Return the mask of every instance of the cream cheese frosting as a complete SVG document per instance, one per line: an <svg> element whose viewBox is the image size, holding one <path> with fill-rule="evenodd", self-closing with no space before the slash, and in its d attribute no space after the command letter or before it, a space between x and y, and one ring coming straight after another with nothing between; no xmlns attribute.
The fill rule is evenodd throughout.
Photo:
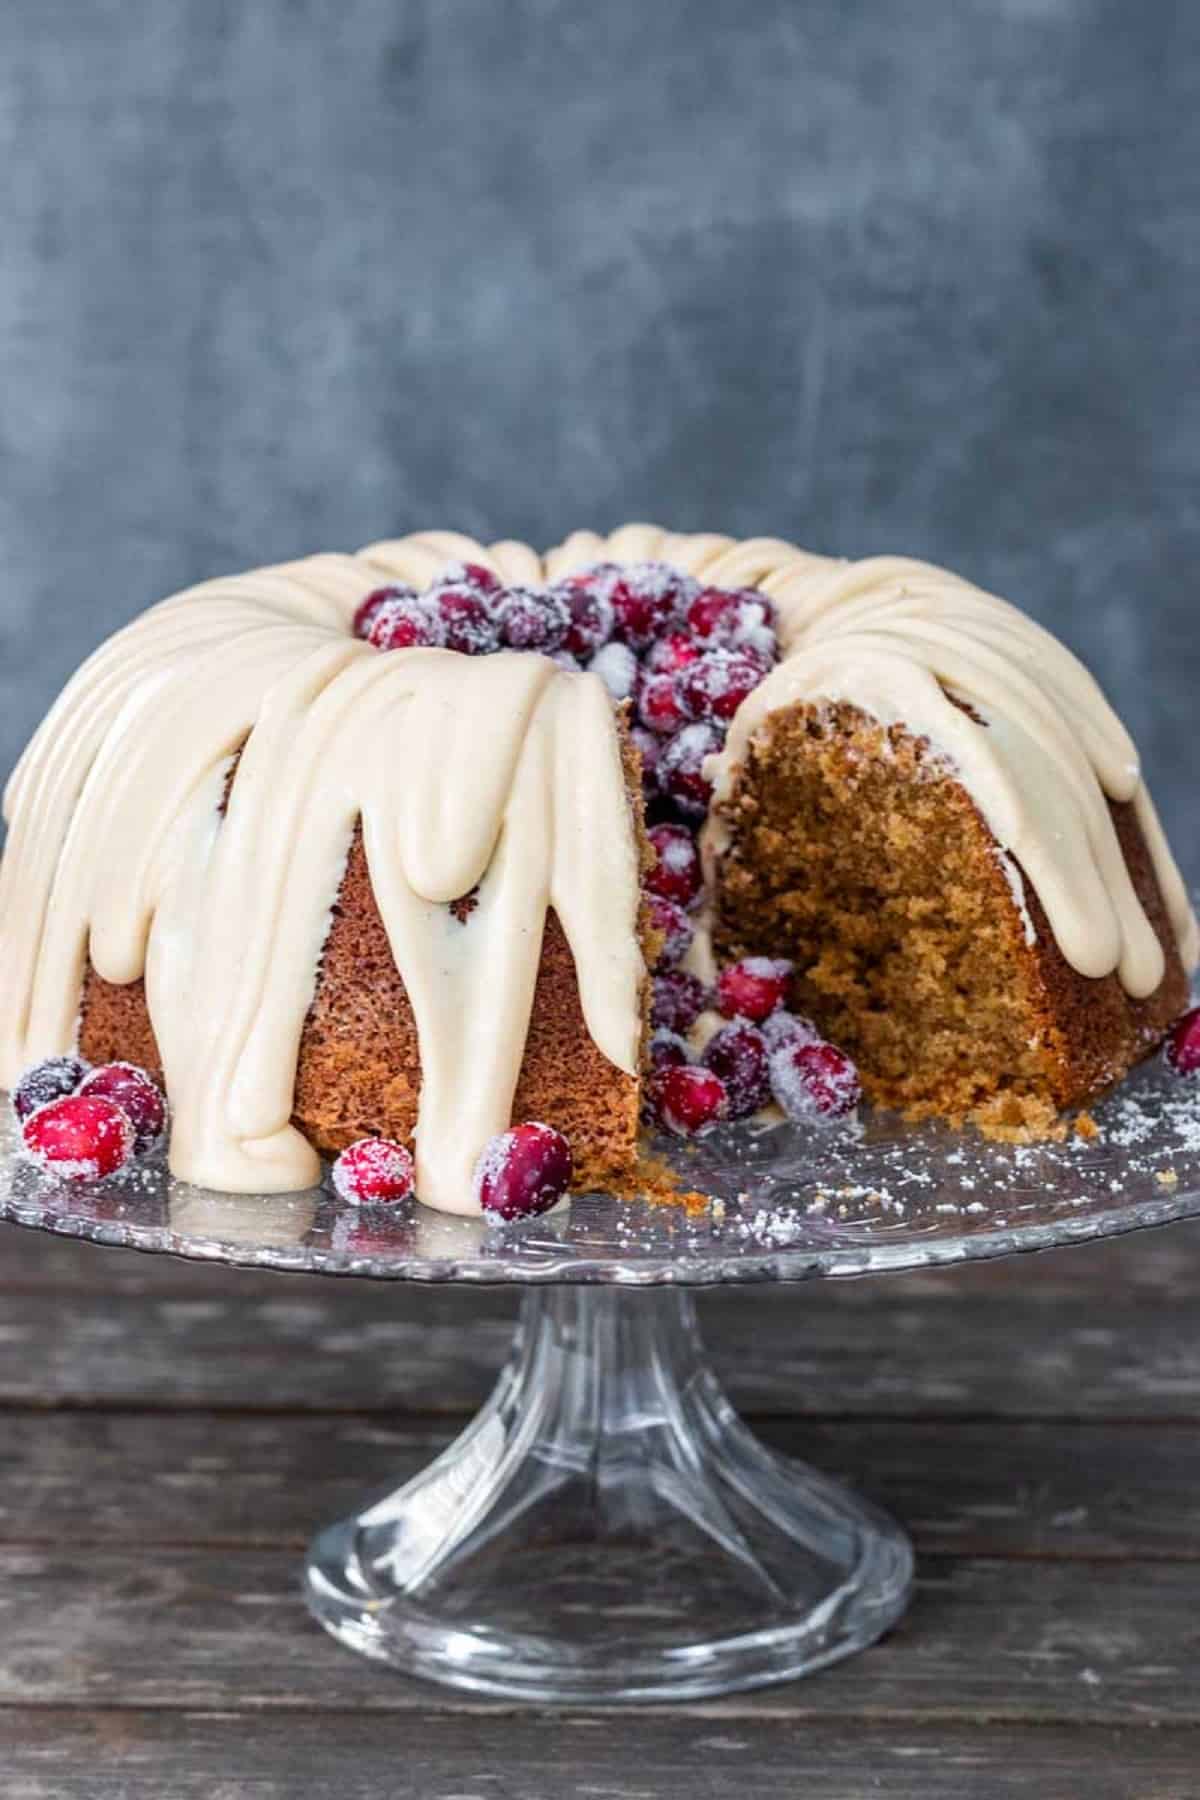
<svg viewBox="0 0 1200 1800"><path fill-rule="evenodd" d="M511 651L474 659L435 649L379 653L351 635L355 607L388 577L423 586L455 561L483 562L507 582L538 585L595 562L664 561L715 586L761 586L777 603L785 659L740 708L713 773L718 803L729 796L752 739L774 711L800 700L846 700L928 737L970 791L1006 858L1021 863L1068 961L1087 975L1118 973L1131 995L1150 993L1162 978L1162 951L1129 882L1104 797L1135 804L1186 964L1197 962L1197 923L1140 776L1135 749L1091 678L1063 647L1014 608L940 569L894 558L842 563L772 539L737 540L631 524L606 537L579 531L543 557L526 545L431 532L207 582L158 605L102 646L69 683L28 747L3 796L9 836L0 872L0 1082L10 1088L32 1062L73 1048L86 960L114 984L143 978L172 1108L170 1167L182 1179L213 1189L266 1193L305 1188L320 1177L317 1155L290 1123L299 1044L350 842L359 819L375 897L416 1018L423 1069L416 1140L418 1194L446 1212L473 1212L471 1169L486 1139L507 1126L525 1045L546 913L555 910L574 954L585 1024L603 1055L630 1075L637 1069L644 967L637 942L638 865L613 706L600 679ZM447 904L479 888L467 926L451 921ZM705 831L711 869L724 831L718 804Z"/></svg>

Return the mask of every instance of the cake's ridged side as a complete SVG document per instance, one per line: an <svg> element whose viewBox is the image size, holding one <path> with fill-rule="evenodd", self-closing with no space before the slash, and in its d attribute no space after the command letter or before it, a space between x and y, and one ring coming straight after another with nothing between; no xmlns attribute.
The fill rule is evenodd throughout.
<svg viewBox="0 0 1200 1800"><path fill-rule="evenodd" d="M374 894L359 828L356 832L322 955L315 995L301 1037L292 1121L317 1151L332 1155L364 1136L380 1135L409 1142L416 1126L421 1076L416 1022ZM571 1142L577 1188L626 1178L636 1156L641 1081L608 1062L591 1038L582 1013L574 957L555 913L547 916L531 1018L512 1114L513 1122L536 1119L556 1126ZM141 980L120 986L104 981L88 966L82 1002L79 1050L92 1062L132 1061L162 1079L161 1061ZM640 773L635 751L623 733L624 767L642 866L650 859L641 823ZM457 908L459 930L470 930L470 899ZM654 944L642 919L647 961L653 958Z"/></svg>

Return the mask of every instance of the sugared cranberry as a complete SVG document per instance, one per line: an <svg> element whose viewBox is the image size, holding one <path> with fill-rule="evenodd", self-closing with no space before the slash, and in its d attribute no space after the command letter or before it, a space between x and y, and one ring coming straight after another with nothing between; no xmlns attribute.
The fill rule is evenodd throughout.
<svg viewBox="0 0 1200 1800"><path fill-rule="evenodd" d="M705 588L691 601L686 614L686 624L695 637L704 641L704 647L752 647L773 658L777 648L770 602L755 590L732 590Z"/></svg>
<svg viewBox="0 0 1200 1800"><path fill-rule="evenodd" d="M390 601L399 599L412 600L416 598L415 591L403 584L392 584L372 590L356 609L353 622L353 632L356 637L366 640L369 636L371 625L382 607Z"/></svg>
<svg viewBox="0 0 1200 1800"><path fill-rule="evenodd" d="M503 587L500 579L492 570L479 563L469 562L452 566L444 572L437 585L467 586L483 595L497 595Z"/></svg>
<svg viewBox="0 0 1200 1800"><path fill-rule="evenodd" d="M585 660L610 641L614 625L614 612L607 594L607 576L601 571L585 571L570 578L556 590L566 602L570 619L563 647Z"/></svg>
<svg viewBox="0 0 1200 1800"><path fill-rule="evenodd" d="M678 677L670 672L647 676L641 683L638 699L638 716L643 725L652 731L664 736L672 735L687 722L690 713L685 710Z"/></svg>
<svg viewBox="0 0 1200 1800"><path fill-rule="evenodd" d="M638 752L641 764L643 784L648 789L653 791L656 787L657 769L661 754L662 743L658 736L644 727L636 724L630 728L630 736Z"/></svg>
<svg viewBox="0 0 1200 1800"><path fill-rule="evenodd" d="M594 655L588 665L589 671L599 676L604 683L613 699L619 702L628 698L633 694L637 679L637 663L633 652L624 644L613 642L606 645Z"/></svg>
<svg viewBox="0 0 1200 1800"><path fill-rule="evenodd" d="M1166 1042L1165 1053L1169 1063L1179 1074L1190 1075L1200 1070L1200 1007L1196 1007L1184 1014L1175 1025Z"/></svg>
<svg viewBox="0 0 1200 1800"><path fill-rule="evenodd" d="M818 1031L811 1021L804 1017L779 1008L761 1021L760 1029L771 1051L792 1043L813 1043L822 1041Z"/></svg>
<svg viewBox="0 0 1200 1800"><path fill-rule="evenodd" d="M541 1214L556 1205L568 1188L572 1177L572 1159L569 1144L562 1134L548 1125L536 1122L519 1125L491 1139L482 1152L475 1170L475 1195L484 1214L496 1219L509 1221Z"/></svg>
<svg viewBox="0 0 1200 1800"><path fill-rule="evenodd" d="M660 895L648 894L647 907L652 928L663 935L663 945L657 966L661 969L675 968L687 953L693 938L693 924L687 912L676 902Z"/></svg>
<svg viewBox="0 0 1200 1800"><path fill-rule="evenodd" d="M658 860L645 876L645 886L652 892L687 908L700 893L702 882L700 858L695 839L685 827L676 824L665 823L652 826L646 834Z"/></svg>
<svg viewBox="0 0 1200 1800"><path fill-rule="evenodd" d="M702 653L701 647L687 631L676 629L667 632L652 644L645 656L644 666L650 673L670 673L678 670L697 660Z"/></svg>
<svg viewBox="0 0 1200 1800"><path fill-rule="evenodd" d="M556 592L525 589L508 589L495 605L501 641L507 647L521 651L552 653L562 645L570 623L570 612L564 599Z"/></svg>
<svg viewBox="0 0 1200 1800"><path fill-rule="evenodd" d="M762 1032L744 1019L738 1019L717 1031L703 1050L702 1062L722 1079L727 1089L730 1117L735 1119L747 1116L765 1106L771 1097L767 1044Z"/></svg>
<svg viewBox="0 0 1200 1800"><path fill-rule="evenodd" d="M708 990L696 976L686 971L675 969L666 971L654 977L651 1010L651 1025L680 1033L688 1031L709 1002Z"/></svg>
<svg viewBox="0 0 1200 1800"><path fill-rule="evenodd" d="M862 1096L857 1070L852 1060L831 1044L793 1042L773 1051L769 1058L770 1085L775 1099L790 1119L803 1123L842 1117L853 1111Z"/></svg>
<svg viewBox="0 0 1200 1800"><path fill-rule="evenodd" d="M446 641L438 618L423 601L412 595L400 595L385 600L372 617L366 631L366 640L379 650L388 651L419 647L439 647Z"/></svg>
<svg viewBox="0 0 1200 1800"><path fill-rule="evenodd" d="M413 1157L406 1147L395 1141L365 1137L341 1152L332 1165L331 1180L337 1194L350 1204L389 1203L407 1198L413 1191L414 1168Z"/></svg>
<svg viewBox="0 0 1200 1800"><path fill-rule="evenodd" d="M667 1129L681 1136L693 1136L728 1115L728 1098L724 1082L712 1070L696 1065L679 1065L665 1067L652 1078L650 1100L653 1113Z"/></svg>
<svg viewBox="0 0 1200 1800"><path fill-rule="evenodd" d="M147 1072L127 1062L115 1062L97 1068L85 1078L79 1090L80 1094L104 1097L119 1105L130 1119L135 1132L134 1155L143 1155L161 1138L166 1122L166 1105L162 1091Z"/></svg>
<svg viewBox="0 0 1200 1800"><path fill-rule="evenodd" d="M718 650L709 653L686 667L677 678L677 692L681 707L691 718L730 721L742 703L764 678L767 668L761 660L744 651Z"/></svg>
<svg viewBox="0 0 1200 1800"><path fill-rule="evenodd" d="M132 1154L135 1137L133 1122L115 1101L102 1096L75 1094L50 1101L26 1119L22 1133L26 1150L39 1164L65 1180L99 1180L121 1169Z"/></svg>
<svg viewBox="0 0 1200 1800"><path fill-rule="evenodd" d="M685 814L700 819L706 814L713 788L703 772L706 758L722 749L722 738L714 726L706 722L697 722L684 726L668 743L659 765L659 788Z"/></svg>
<svg viewBox="0 0 1200 1800"><path fill-rule="evenodd" d="M615 616L615 636L636 649L643 649L679 615L696 590L690 579L665 564L648 562L624 567L611 582L609 593Z"/></svg>
<svg viewBox="0 0 1200 1800"><path fill-rule="evenodd" d="M22 1075L11 1096L13 1108L19 1120L24 1121L35 1111L55 1099L74 1093L89 1072L91 1065L76 1056L63 1056L47 1059L33 1066Z"/></svg>
<svg viewBox="0 0 1200 1800"><path fill-rule="evenodd" d="M445 648L467 655L486 655L499 649L499 637L491 606L481 593L464 584L438 586L423 597L440 624Z"/></svg>
<svg viewBox="0 0 1200 1800"><path fill-rule="evenodd" d="M650 1039L648 1054L651 1068L656 1071L668 1067L690 1064L692 1057L688 1046L681 1034L664 1029L655 1030Z"/></svg>
<svg viewBox="0 0 1200 1800"><path fill-rule="evenodd" d="M727 966L718 974L717 993L719 1009L729 1017L739 1016L755 1021L763 1020L784 1002L793 966L787 959L752 956Z"/></svg>

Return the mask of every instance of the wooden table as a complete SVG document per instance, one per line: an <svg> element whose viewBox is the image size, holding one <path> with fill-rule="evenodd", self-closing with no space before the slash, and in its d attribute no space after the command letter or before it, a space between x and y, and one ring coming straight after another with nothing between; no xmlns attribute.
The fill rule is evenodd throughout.
<svg viewBox="0 0 1200 1800"><path fill-rule="evenodd" d="M4 1800L241 1800L378 1800L528 1800L803 1795L806 1800L1181 1797L1200 1793L1200 1225L1185 1225L1096 1247L887 1281L702 1296L701 1318L729 1389L766 1439L848 1479L907 1524L920 1557L916 1602L900 1629L859 1659L796 1685L682 1709L563 1713L468 1701L366 1665L310 1625L299 1596L298 1557L312 1529L425 1463L484 1394L506 1348L515 1303L508 1292L414 1289L198 1267L0 1229L0 1793Z"/></svg>

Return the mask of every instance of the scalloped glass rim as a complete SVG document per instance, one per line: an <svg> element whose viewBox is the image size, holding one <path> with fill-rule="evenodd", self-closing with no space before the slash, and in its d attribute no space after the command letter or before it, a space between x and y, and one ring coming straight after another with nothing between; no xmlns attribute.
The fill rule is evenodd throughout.
<svg viewBox="0 0 1200 1800"><path fill-rule="evenodd" d="M886 1115L866 1115L860 1125L838 1128L728 1127L693 1143L657 1141L654 1153L669 1159L686 1184L716 1202L697 1211L599 1194L577 1196L543 1218L504 1228L438 1214L413 1202L386 1209L348 1207L325 1189L287 1196L223 1196L177 1182L153 1159L107 1182L73 1186L55 1182L18 1156L19 1136L7 1107L0 1133L0 1217L22 1225L107 1245L253 1267L424 1282L516 1283L589 1282L637 1286L793 1281L909 1270L1089 1241L1200 1214L1200 1081L1183 1081L1156 1058L1092 1110L1101 1135L1027 1147L1007 1147L938 1126L907 1126Z"/></svg>

